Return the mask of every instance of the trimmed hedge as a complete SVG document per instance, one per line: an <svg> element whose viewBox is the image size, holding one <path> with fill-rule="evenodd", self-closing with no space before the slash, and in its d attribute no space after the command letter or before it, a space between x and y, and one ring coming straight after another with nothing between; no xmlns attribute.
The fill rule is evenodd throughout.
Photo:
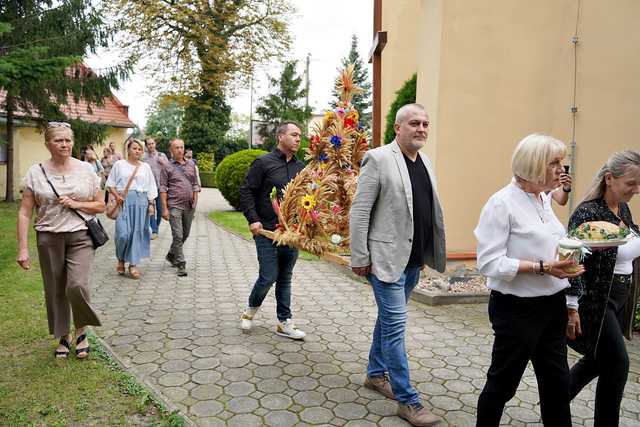
<svg viewBox="0 0 640 427"><path fill-rule="evenodd" d="M260 156L268 152L256 149L246 149L228 156L217 166L215 174L215 179L217 187L225 198L235 210L239 210L239 189L243 182L250 166L255 159Z"/></svg>
<svg viewBox="0 0 640 427"><path fill-rule="evenodd" d="M386 117L386 125L383 144L387 144L391 142L395 139L395 129L394 131L395 117L397 112L402 106L416 102L417 78L415 73L411 78L404 83L401 89L396 92L396 97L390 107Z"/></svg>
<svg viewBox="0 0 640 427"><path fill-rule="evenodd" d="M203 187L210 188L214 188L216 187L215 174L214 172L200 172L200 178L202 186Z"/></svg>

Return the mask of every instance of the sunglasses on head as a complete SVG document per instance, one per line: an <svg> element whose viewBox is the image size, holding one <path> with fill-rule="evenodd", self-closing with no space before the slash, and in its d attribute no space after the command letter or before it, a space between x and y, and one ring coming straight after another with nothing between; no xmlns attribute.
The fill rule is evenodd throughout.
<svg viewBox="0 0 640 427"><path fill-rule="evenodd" d="M69 123L65 122L49 122L47 126L48 128L59 127L71 128L71 126Z"/></svg>

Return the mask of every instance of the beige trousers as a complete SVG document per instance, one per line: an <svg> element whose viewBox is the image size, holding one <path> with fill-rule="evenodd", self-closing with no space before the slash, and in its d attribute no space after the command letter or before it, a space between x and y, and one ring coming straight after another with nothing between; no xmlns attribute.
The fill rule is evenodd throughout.
<svg viewBox="0 0 640 427"><path fill-rule="evenodd" d="M90 238L86 230L74 232L57 233L47 232L37 232L37 242L40 264L44 285L45 298L49 328L49 332L56 337L68 335L70 331L70 309L73 315L74 324L76 329L90 325L97 326L101 324L97 314L91 306L88 283L89 275L95 252Z"/></svg>

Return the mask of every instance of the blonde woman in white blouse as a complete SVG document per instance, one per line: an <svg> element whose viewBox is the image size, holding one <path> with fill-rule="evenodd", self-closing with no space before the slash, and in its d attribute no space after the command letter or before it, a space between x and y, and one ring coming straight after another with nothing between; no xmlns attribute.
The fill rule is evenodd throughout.
<svg viewBox="0 0 640 427"><path fill-rule="evenodd" d="M17 221L18 243L17 263L25 270L30 269L31 263L28 247L28 230L34 209L36 213L35 227L40 265L43 280L49 332L60 340L54 354L56 358L68 358L71 343L70 326L72 314L76 335L76 356L82 359L89 355L89 345L85 332L87 326L100 326L100 321L90 302L89 275L95 251L85 223L71 209L79 211L87 218L104 211L105 205L100 192L100 180L90 164L71 157L73 145L73 133L68 123L53 122L45 129L45 145L52 157L41 164L31 166L24 177L22 199ZM56 196L48 182L48 178L60 197Z"/></svg>
<svg viewBox="0 0 640 427"><path fill-rule="evenodd" d="M475 234L478 241L477 264L481 273L486 276L491 293L488 310L495 337L493 347L491 365L487 374L487 381L478 401L477 427L498 426L505 404L514 396L523 373L529 361L533 363L539 387L542 422L546 425L571 427L571 423L566 339L567 313L565 291L569 286L567 278L578 276L584 272L583 268L571 275L562 269L572 261L556 261L557 242L565 235L565 230L551 209L551 199L545 192L558 186L566 149L562 142L546 135L533 134L526 137L518 145L512 157L513 181L490 198L482 210Z"/></svg>

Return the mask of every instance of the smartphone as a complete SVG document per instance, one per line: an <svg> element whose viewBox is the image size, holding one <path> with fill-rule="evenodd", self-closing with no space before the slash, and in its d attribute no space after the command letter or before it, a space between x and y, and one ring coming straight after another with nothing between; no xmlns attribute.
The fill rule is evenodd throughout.
<svg viewBox="0 0 640 427"><path fill-rule="evenodd" d="M564 166L564 170L565 174L569 174L570 168L570 166L568 165L564 165L563 168Z"/></svg>

